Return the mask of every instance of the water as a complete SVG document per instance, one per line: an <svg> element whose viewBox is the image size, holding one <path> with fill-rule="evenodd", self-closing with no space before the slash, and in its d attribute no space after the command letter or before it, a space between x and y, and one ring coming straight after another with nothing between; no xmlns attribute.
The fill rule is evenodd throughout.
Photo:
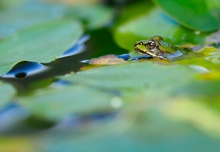
<svg viewBox="0 0 220 152"><path fill-rule="evenodd" d="M126 54L126 50L124 50L118 47L113 40L111 33L106 29L99 29L101 30L92 31L82 37L73 47L66 51L59 57L55 60L50 63L41 63L25 61L21 62L16 65L7 73L0 78L2 80L6 81L10 83L17 89L17 93L19 96L23 96L27 95L37 89L42 88L49 85L70 85L70 83L65 81L60 81L55 77L60 76L67 74L71 72L75 72L79 71L82 67L87 65L86 63L82 63L81 60L86 60L91 58L114 53L119 54L118 58L128 59L130 54ZM99 121L107 119L113 115L115 115L114 111L95 113L90 114L87 116L72 116L68 119L62 120L56 124L39 119L32 116L20 106L13 102L0 109L0 122L3 122L5 124L1 129L0 127L0 132L6 134L17 133L22 133L41 129L45 129L49 128L53 129L78 126L82 124L85 120L88 122ZM17 129L12 126L17 126L19 122L24 125L17 128ZM103 33L106 36L103 39Z"/></svg>

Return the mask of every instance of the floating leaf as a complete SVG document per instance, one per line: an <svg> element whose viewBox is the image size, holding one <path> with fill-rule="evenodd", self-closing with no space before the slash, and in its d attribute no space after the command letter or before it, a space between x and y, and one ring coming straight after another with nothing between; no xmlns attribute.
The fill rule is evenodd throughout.
<svg viewBox="0 0 220 152"><path fill-rule="evenodd" d="M0 26L0 38L5 37L16 32L20 30L31 26L37 24L50 21L55 20L61 19L63 17L66 10L64 6L58 5L51 5L35 1L31 1L33 2L29 2L22 6L9 9L1 10L0 13L0 21L1 19Z"/></svg>
<svg viewBox="0 0 220 152"><path fill-rule="evenodd" d="M204 89L206 85L192 85L198 82L207 82L203 79L197 80L198 73L186 66L180 65L163 65L156 63L131 63L122 65L108 66L80 72L60 78L66 82L70 82L69 86L42 89L35 92L32 96L19 98L19 103L22 105L36 116L56 121L69 115L89 113L89 112L106 109L112 109L115 104L114 100L115 96L109 93L115 93L119 92L126 93L127 97L122 95L122 99L131 102L126 102L118 113L117 122L107 128L102 126L94 131L85 134L85 131L91 131L91 126L85 129L75 131L76 134L71 135L70 133L61 135L53 133L45 136L38 136L37 141L35 149L39 151L52 151L64 147L61 151L68 151L73 148L79 151L87 151L92 149L95 151L112 151L112 146L119 151L134 151L138 148L154 151L177 151L180 149L184 152L189 148L193 151L198 150L203 151L219 149L219 141L220 133L218 127L220 115L216 110L205 106L206 99L203 99L203 92L196 93L200 88ZM204 96L212 100L220 96L214 91L215 97L208 93ZM209 119L207 124L202 118ZM198 93L202 93L202 98L198 97ZM198 115L194 115L194 110ZM208 80L211 86L213 84ZM191 89L194 90L191 95ZM195 142L199 144L191 144ZM42 139L44 141L42 146Z"/></svg>
<svg viewBox="0 0 220 152"><path fill-rule="evenodd" d="M165 40L174 44L180 44L191 43L195 44L204 42L204 36L208 35L206 34L208 33L197 33L194 31L184 28L164 14L159 8L152 8L149 10L143 15L134 18L118 26L115 30L114 34L116 42L122 47L127 49L129 50L133 49L133 45L138 41L143 40L149 40L152 36L157 35L158 35L162 36Z"/></svg>
<svg viewBox="0 0 220 152"><path fill-rule="evenodd" d="M173 18L182 25L189 28L196 30L205 31L210 31L218 29L220 26L220 5L218 1L216 0L184 0L186 1L178 0L165 0L167 1L161 0L155 0L156 4L157 4L163 9Z"/></svg>
<svg viewBox="0 0 220 152"><path fill-rule="evenodd" d="M112 98L114 101L114 96L108 93L103 92L92 88L80 86L75 86L70 85L72 86L55 87L51 88L46 88L35 92L32 96L25 97L19 98L20 102L19 103L34 115L41 118L45 118L51 120L59 120L66 117L71 116L82 114L84 114L96 111L100 111L111 110L115 108L111 105L111 102Z"/></svg>
<svg viewBox="0 0 220 152"><path fill-rule="evenodd" d="M36 25L29 28L21 31L16 34L4 39L4 40L0 41L0 75L1 75L7 72L18 62L22 61L43 62L43 63L52 61L74 45L79 38L83 32L81 25L76 21L61 20L57 21L54 21Z"/></svg>
<svg viewBox="0 0 220 152"><path fill-rule="evenodd" d="M89 29L93 29L100 28L104 26L109 24L112 21L114 13L113 10L107 7L102 5L97 5L98 4L94 5L77 5L69 7L67 15L67 17L73 18L77 18L84 22L88 30Z"/></svg>
<svg viewBox="0 0 220 152"><path fill-rule="evenodd" d="M143 90L154 91L158 95L159 93L166 94L170 91L172 91L175 87L179 87L183 84L189 83L193 80L195 76L195 72L188 68L184 66L167 66L159 65L155 63L132 63L134 64L129 64L114 66L105 67L79 72L75 75L61 78L75 83L85 84L90 86L102 88L111 90L130 91L139 91ZM158 88L161 90L158 92Z"/></svg>
<svg viewBox="0 0 220 152"><path fill-rule="evenodd" d="M54 20L64 19L68 18L73 19L78 19L84 23L88 29L94 29L102 27L110 23L113 18L114 13L112 9L103 5L98 4L94 5L76 5L72 6L53 4L55 3L49 3L38 1L30 1L24 5L17 7L9 9L1 10L0 13L0 38L7 36L16 32L20 30L31 26L37 24Z"/></svg>

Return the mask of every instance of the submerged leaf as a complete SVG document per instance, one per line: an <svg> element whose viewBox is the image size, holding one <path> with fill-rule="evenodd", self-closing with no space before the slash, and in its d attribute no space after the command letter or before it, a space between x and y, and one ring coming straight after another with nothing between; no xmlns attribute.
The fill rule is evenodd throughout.
<svg viewBox="0 0 220 152"><path fill-rule="evenodd" d="M60 20L58 21L54 21L36 25L29 28L21 31L16 34L4 39L4 40L0 41L0 75L2 75L9 71L16 63L22 61L43 62L43 63L47 62L51 62L67 50L73 46L83 33L83 30L81 26L77 21Z"/></svg>

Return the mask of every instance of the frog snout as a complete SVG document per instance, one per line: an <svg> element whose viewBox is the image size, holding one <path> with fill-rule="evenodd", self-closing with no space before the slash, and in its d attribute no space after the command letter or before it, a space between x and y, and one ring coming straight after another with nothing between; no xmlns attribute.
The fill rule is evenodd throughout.
<svg viewBox="0 0 220 152"><path fill-rule="evenodd" d="M145 44L141 41L135 43L134 47L137 47L137 45L141 45Z"/></svg>

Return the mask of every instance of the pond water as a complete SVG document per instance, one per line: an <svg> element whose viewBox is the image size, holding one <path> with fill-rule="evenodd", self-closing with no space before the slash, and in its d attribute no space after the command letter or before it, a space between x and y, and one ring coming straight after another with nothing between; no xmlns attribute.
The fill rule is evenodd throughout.
<svg viewBox="0 0 220 152"><path fill-rule="evenodd" d="M127 51L117 46L113 39L112 35L107 28L103 28L88 33L79 39L75 45L54 61L50 63L46 63L30 62L26 61L20 62L13 67L10 71L2 76L0 79L11 84L17 89L17 94L21 96L26 95L35 90L52 84L60 86L65 86L71 84L67 81L59 80L56 77L71 73L80 71L82 67L89 65L81 61L108 54L112 54L112 50L117 50L120 58L128 59L128 54L122 54L127 52ZM69 119L62 120L58 123L51 122L39 119L31 116L26 110L16 103L13 102L0 109L0 121L5 125L0 128L0 132L3 134L21 134L52 128L62 130L67 127L71 128L83 126L84 122L102 121L108 118L108 119L116 115L117 111L106 111L93 113L86 115L80 116L74 115L68 118ZM12 126L18 123L22 125L15 127Z"/></svg>
<svg viewBox="0 0 220 152"><path fill-rule="evenodd" d="M7 73L1 77L1 79L10 83L11 83L20 90L27 92L28 91L32 91L34 90L29 90L28 86L35 82L40 81L46 79L53 78L56 76L64 75L72 72L76 72L80 70L84 66L89 65L82 62L84 60L108 54L112 54L113 50L117 50L117 53L120 54L127 53L127 51L117 46L113 40L111 33L110 33L106 27L102 29L91 32L79 39L77 43L54 61L50 63L23 62L21 62L16 65ZM121 55L122 58L126 58L126 56ZM105 38L103 39L103 34Z"/></svg>

